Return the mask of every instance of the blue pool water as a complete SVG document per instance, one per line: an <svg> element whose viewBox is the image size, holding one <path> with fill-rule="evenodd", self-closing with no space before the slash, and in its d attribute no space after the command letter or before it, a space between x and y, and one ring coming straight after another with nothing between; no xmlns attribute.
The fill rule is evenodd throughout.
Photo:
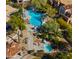
<svg viewBox="0 0 79 59"><path fill-rule="evenodd" d="M51 45L47 44L44 44L44 52L47 53L51 53L52 49Z"/></svg>
<svg viewBox="0 0 79 59"><path fill-rule="evenodd" d="M41 26L42 24L42 18L43 14L41 13L39 13L35 11L34 12L32 8L28 9L25 13L27 14L24 15L29 16L30 16L30 18L29 23L34 26Z"/></svg>
<svg viewBox="0 0 79 59"><path fill-rule="evenodd" d="M32 24L34 26L41 26L42 23L41 16L42 18L42 14L40 13L34 12L31 10L29 10L30 20L29 19L30 24Z"/></svg>

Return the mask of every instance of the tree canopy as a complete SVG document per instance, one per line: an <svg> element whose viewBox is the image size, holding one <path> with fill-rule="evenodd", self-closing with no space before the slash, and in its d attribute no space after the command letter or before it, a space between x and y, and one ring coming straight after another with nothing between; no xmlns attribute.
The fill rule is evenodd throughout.
<svg viewBox="0 0 79 59"><path fill-rule="evenodd" d="M67 24L66 20L65 22L63 18L59 18L57 21L60 25L61 29L63 29L65 33L63 34L65 34L65 38L70 42L72 41L72 25L71 24Z"/></svg>
<svg viewBox="0 0 79 59"><path fill-rule="evenodd" d="M53 39L57 39L57 37L62 37L62 32L59 30L60 28L59 24L54 20L52 18L51 20L41 26L40 30L39 30L41 34L42 38L47 38L52 40Z"/></svg>
<svg viewBox="0 0 79 59"><path fill-rule="evenodd" d="M15 30L18 28L20 28L22 30L26 28L25 24L23 20L20 15L21 14L17 12L15 13L12 15L11 15L10 19L7 23L11 25L12 29Z"/></svg>
<svg viewBox="0 0 79 59"><path fill-rule="evenodd" d="M46 12L48 15L49 16L54 16L57 12L57 10L51 6L48 2L48 0L32 0L31 2L35 7L37 10Z"/></svg>

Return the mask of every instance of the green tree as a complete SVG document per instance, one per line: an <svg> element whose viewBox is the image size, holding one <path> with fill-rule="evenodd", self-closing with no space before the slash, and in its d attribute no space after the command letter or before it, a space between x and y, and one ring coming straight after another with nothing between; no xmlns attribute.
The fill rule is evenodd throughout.
<svg viewBox="0 0 79 59"><path fill-rule="evenodd" d="M10 0L6 0L6 4L10 3L12 1Z"/></svg>
<svg viewBox="0 0 79 59"><path fill-rule="evenodd" d="M42 7L46 5L48 0L32 0L31 2L35 7L39 9L40 8L41 10Z"/></svg>
<svg viewBox="0 0 79 59"><path fill-rule="evenodd" d="M47 59L45 58L50 59L72 59L72 53L70 52L63 52L61 51L59 52L54 56L49 55L51 54L46 54L41 58L43 59Z"/></svg>
<svg viewBox="0 0 79 59"><path fill-rule="evenodd" d="M16 13L12 15L10 19L7 23L11 25L13 30L17 30L15 29L20 28L20 30L24 30L26 28L25 25L24 21L23 20L19 14L17 13Z"/></svg>
<svg viewBox="0 0 79 59"><path fill-rule="evenodd" d="M19 30L17 34L18 36L18 40L17 40L20 44L20 35L22 38L23 34L22 32L25 28L26 29L25 23L24 22L20 15L18 13L14 13L11 17L9 21L7 22L10 26L11 24L12 29L12 33L13 31L17 31L19 29L21 33L19 36Z"/></svg>
<svg viewBox="0 0 79 59"><path fill-rule="evenodd" d="M48 16L52 17L53 15L54 17L57 12L57 9L52 7L51 5L47 4L46 3L45 9L44 9L48 15Z"/></svg>
<svg viewBox="0 0 79 59"><path fill-rule="evenodd" d="M57 13L57 10L51 6L48 2L48 0L32 0L32 2L31 2L35 7L37 10L46 12L48 15L48 16L52 17L53 16Z"/></svg>
<svg viewBox="0 0 79 59"><path fill-rule="evenodd" d="M56 58L61 59L72 59L72 53L70 52L58 52L58 53L55 57L55 59L58 59Z"/></svg>
<svg viewBox="0 0 79 59"><path fill-rule="evenodd" d="M65 30L65 32L67 32L65 36L68 41L71 42L72 40L72 25L71 24L67 24L66 20L65 22L63 18L59 18L57 21L60 25L61 29Z"/></svg>
<svg viewBox="0 0 79 59"><path fill-rule="evenodd" d="M58 39L58 37L61 37L62 39L62 32L59 30L60 28L59 24L54 20L53 19L49 19L51 20L47 22L48 23L43 24L41 28L40 27L41 38L47 38L51 40L53 39L54 40Z"/></svg>

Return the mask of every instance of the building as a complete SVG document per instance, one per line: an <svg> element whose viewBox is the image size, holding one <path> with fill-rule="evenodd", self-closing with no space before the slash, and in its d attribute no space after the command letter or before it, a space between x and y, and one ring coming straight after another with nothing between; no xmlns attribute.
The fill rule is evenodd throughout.
<svg viewBox="0 0 79 59"><path fill-rule="evenodd" d="M20 51L20 45L18 43L14 42L13 42L9 44L8 43L6 50L7 57L10 58L12 57Z"/></svg>

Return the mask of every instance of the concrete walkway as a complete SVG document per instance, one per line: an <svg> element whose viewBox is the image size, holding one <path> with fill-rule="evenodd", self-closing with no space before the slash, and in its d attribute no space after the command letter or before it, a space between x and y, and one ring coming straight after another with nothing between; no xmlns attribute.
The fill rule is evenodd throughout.
<svg viewBox="0 0 79 59"><path fill-rule="evenodd" d="M27 36L28 40L27 38L27 44L28 50L33 50L34 49L33 46L33 38L32 31L27 23Z"/></svg>

